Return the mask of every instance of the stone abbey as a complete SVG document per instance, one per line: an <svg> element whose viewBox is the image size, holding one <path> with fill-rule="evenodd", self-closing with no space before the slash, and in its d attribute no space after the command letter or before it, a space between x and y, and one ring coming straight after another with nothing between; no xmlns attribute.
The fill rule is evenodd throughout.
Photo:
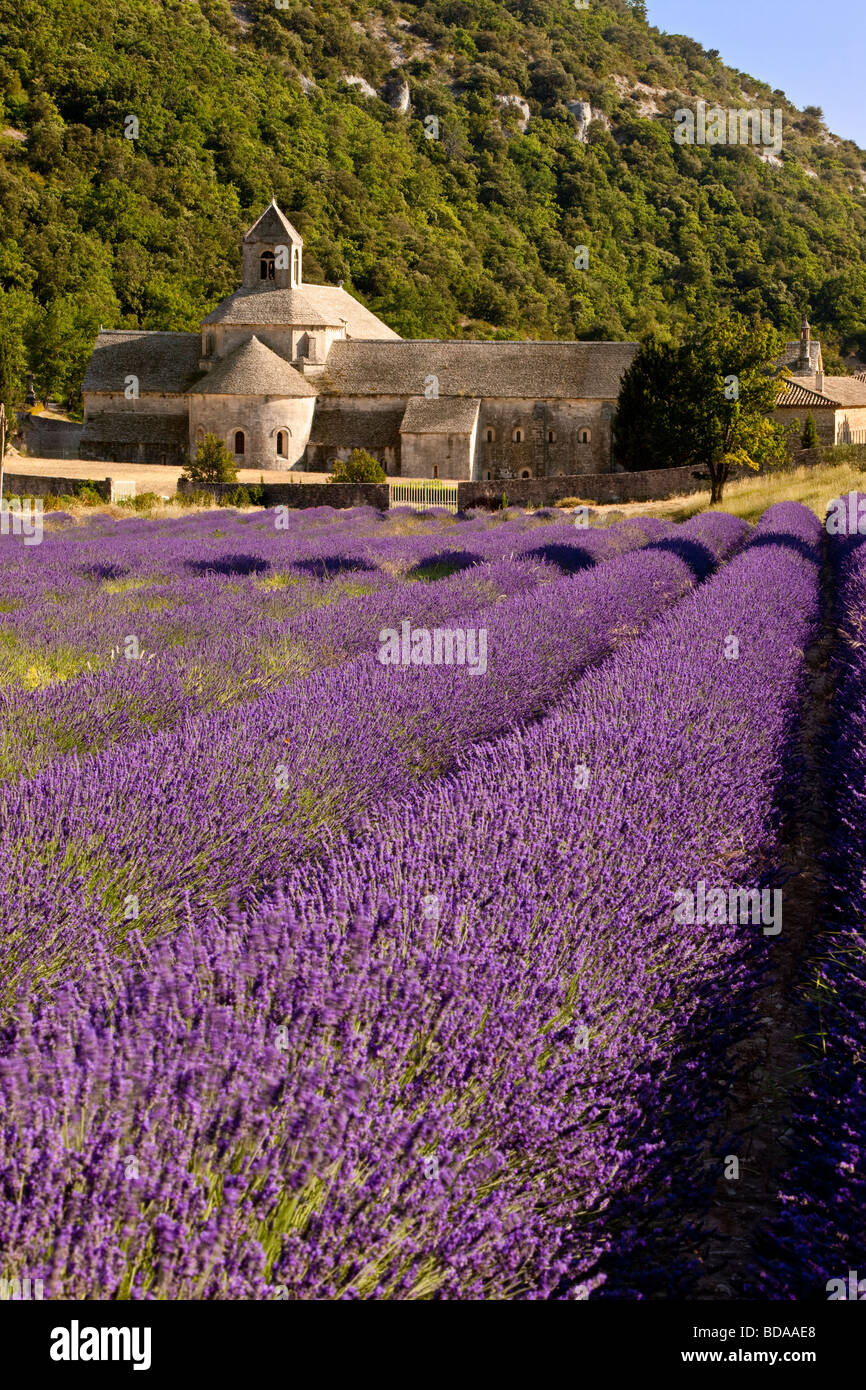
<svg viewBox="0 0 866 1390"><path fill-rule="evenodd" d="M221 437L242 468L325 471L357 447L379 458L388 475L445 479L532 478L611 470L611 421L622 375L637 351L636 343L404 340L341 287L307 284L303 278L303 240L273 201L242 240L242 286L205 317L200 332L101 331L83 382L85 421L80 453L83 459L179 465L207 432Z"/></svg>
<svg viewBox="0 0 866 1390"><path fill-rule="evenodd" d="M80 448L82 459L180 465L208 432L221 437L241 468L325 472L358 447L376 456L390 476L481 481L607 473L613 470L611 427L622 377L638 350L637 342L404 340L342 287L310 284L303 280L303 239L273 201L242 240L242 285L205 317L199 333L112 330L99 334L82 386L85 419ZM789 344L779 363L790 375L776 413L781 420L803 420L812 413L822 443L866 442L866 379L824 375L820 346L804 319L799 340Z"/></svg>

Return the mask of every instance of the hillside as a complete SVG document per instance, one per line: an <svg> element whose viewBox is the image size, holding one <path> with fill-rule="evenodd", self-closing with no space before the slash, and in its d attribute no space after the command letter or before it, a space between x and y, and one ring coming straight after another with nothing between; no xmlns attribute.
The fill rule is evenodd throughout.
<svg viewBox="0 0 866 1390"><path fill-rule="evenodd" d="M818 107L800 112L759 80L735 71L687 37L665 36L647 24L640 0L607 0L582 11L564 0L380 0L245 0L1 0L0 22L0 372L20 393L27 361L37 371L37 390L76 405L83 367L99 325L189 329L237 283L240 235L274 194L306 238L305 277L345 283L403 336L636 338L722 304L760 312L793 335L805 308L828 346L827 365L839 367L838 353L866 352L866 154L827 131ZM721 105L783 107L785 148L777 166L750 148L675 145L673 111L701 97ZM589 270L574 268L574 247L589 247Z"/></svg>

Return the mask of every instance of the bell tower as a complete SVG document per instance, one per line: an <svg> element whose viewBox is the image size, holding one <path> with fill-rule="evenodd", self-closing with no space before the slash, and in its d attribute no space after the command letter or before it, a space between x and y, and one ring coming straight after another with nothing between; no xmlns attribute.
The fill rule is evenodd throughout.
<svg viewBox="0 0 866 1390"><path fill-rule="evenodd" d="M243 288L298 289L302 283L302 263L303 239L272 199L271 204L245 235L242 245L243 269Z"/></svg>

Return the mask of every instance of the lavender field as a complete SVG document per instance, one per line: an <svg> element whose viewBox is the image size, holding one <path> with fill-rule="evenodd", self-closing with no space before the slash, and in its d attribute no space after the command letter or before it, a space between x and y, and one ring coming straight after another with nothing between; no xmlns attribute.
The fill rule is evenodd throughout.
<svg viewBox="0 0 866 1390"><path fill-rule="evenodd" d="M866 537L830 535L806 507L781 502L755 526L713 511L678 526L649 518L582 528L565 511L452 514L393 511L203 512L182 520L47 517L41 545L0 540L0 1276L38 1282L50 1299L820 1299L865 1258L863 1209L864 753ZM820 762L834 767L813 866L804 866L801 819L817 652L831 629ZM769 1023L797 1050L781 1062L744 1075L744 1058ZM743 1108L757 1077L776 1109ZM767 1125L777 1128L785 1159L764 1157Z"/></svg>

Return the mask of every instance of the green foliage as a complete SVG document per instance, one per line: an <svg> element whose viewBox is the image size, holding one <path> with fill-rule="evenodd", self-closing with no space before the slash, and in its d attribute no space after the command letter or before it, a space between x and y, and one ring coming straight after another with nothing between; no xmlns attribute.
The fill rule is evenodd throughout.
<svg viewBox="0 0 866 1390"><path fill-rule="evenodd" d="M28 360L39 391L78 409L82 373L98 326L189 330L237 284L239 238L274 194L305 237L305 273L311 281L338 279L404 336L668 339L691 315L728 309L760 317L793 337L804 309L831 351L866 348L866 203L862 191L863 155L852 142L827 143L820 110L798 111L765 84L749 78L756 102L785 111L785 160L782 168L765 166L752 149L680 147L673 142L673 110L697 95L739 108L743 77L692 40L648 27L643 0L600 0L584 10L559 0L436 0L394 5L380 0L245 1L243 10L222 0L20 0L2 8L0 77L0 138L0 336L5 390L21 396ZM394 62L388 39L402 43L413 108L405 117L340 80L359 73L381 93ZM611 132L595 121L584 144L566 102L586 99L610 118ZM660 119L643 118L630 93L640 81L659 89ZM506 93L529 101L531 122L521 134L516 113L495 100ZM589 270L574 267L576 245L590 248ZM439 120L439 139L427 139L424 117ZM139 120L137 139L126 139L130 114Z"/></svg>
<svg viewBox="0 0 866 1390"><path fill-rule="evenodd" d="M208 432L198 443L194 459L188 460L181 476L186 480L194 484L237 483L237 471L234 460L223 440Z"/></svg>
<svg viewBox="0 0 866 1390"><path fill-rule="evenodd" d="M380 483L386 481L386 473L377 459L365 450L356 448L351 453L347 460L334 460L329 481L337 483Z"/></svg>
<svg viewBox="0 0 866 1390"><path fill-rule="evenodd" d="M744 466L755 468L781 463L787 456L787 430L770 418L780 391L780 381L768 373L767 366L782 350L782 340L768 324L728 314L709 321L685 335L680 342L661 344L652 337L644 344L624 376L613 427L615 454L624 467L634 470L694 465L709 470L713 501L719 501L731 470Z"/></svg>
<svg viewBox="0 0 866 1390"><path fill-rule="evenodd" d="M817 426L813 416L810 411L807 416L805 421L801 439L801 447L805 449L810 449L818 447L819 441Z"/></svg>

